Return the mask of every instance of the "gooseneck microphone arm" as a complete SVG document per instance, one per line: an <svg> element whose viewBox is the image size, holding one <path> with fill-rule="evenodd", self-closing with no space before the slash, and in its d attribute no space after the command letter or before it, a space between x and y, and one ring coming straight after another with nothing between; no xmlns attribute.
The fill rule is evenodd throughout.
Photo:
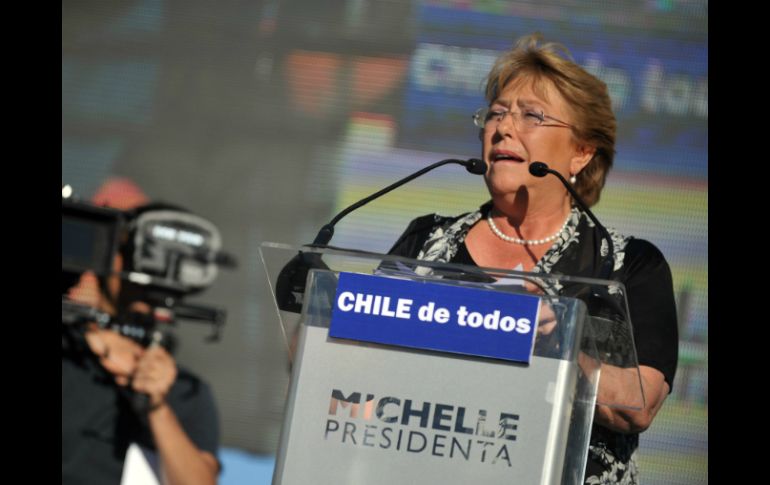
<svg viewBox="0 0 770 485"><path fill-rule="evenodd" d="M310 246L326 246L331 239L334 233L334 227L336 223L348 214L358 208L406 183L440 166L453 163L463 165L471 173L480 175L486 172L486 165L482 160L476 159L463 160L451 159L446 159L430 165L396 182L373 194L349 206L336 215L330 222L323 226Z"/></svg>
<svg viewBox="0 0 770 485"><path fill-rule="evenodd" d="M602 264L601 270L598 277L601 279L609 279L613 270L615 257L614 246L611 236L607 230L599 221L577 193L572 186L558 171L551 169L544 162L534 161L529 167L529 172L536 177L543 177L549 173L554 175L559 179L570 194L575 202L584 213L593 221L608 244L608 256Z"/></svg>
<svg viewBox="0 0 770 485"><path fill-rule="evenodd" d="M275 296L280 310L296 313L301 313L308 271L312 269L329 269L321 258L321 253L301 251L283 267L277 279L275 287ZM485 163L478 159L461 160L447 159L428 166L353 204L345 209L337 215L327 224L322 227L310 247L325 247L334 234L334 225L341 219L352 211L433 169L446 164L455 163L465 166L468 171L474 174L484 174L487 168Z"/></svg>

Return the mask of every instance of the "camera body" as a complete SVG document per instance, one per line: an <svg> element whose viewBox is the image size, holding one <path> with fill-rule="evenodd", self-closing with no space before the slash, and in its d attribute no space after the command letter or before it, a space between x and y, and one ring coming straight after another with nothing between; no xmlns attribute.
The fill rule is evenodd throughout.
<svg viewBox="0 0 770 485"><path fill-rule="evenodd" d="M113 262L118 246L120 233L125 224L124 212L118 210L104 207L97 207L90 204L62 199L62 272L75 274L79 275L85 271L93 271L97 276L105 277L112 273Z"/></svg>
<svg viewBox="0 0 770 485"><path fill-rule="evenodd" d="M208 340L217 340L225 317L224 310L208 306L184 304L182 298L208 288L216 280L219 266L235 266L233 258L221 251L222 239L218 229L206 219L168 204L150 204L128 212L63 198L62 203L62 320L65 327L97 321L101 326L113 328L147 346L158 323L174 323L177 317L212 324L214 331ZM65 295L85 271L92 271L100 280L104 290L106 278L118 275L121 281L120 298L146 302L153 307L153 313L147 318L138 318L136 314L119 311L118 315L105 316L92 308L70 301ZM122 268L117 263L117 255L121 256Z"/></svg>

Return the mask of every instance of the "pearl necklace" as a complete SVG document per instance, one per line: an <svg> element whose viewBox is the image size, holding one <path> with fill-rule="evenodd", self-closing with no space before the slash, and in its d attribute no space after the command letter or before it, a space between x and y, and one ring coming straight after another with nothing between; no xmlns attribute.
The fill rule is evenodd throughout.
<svg viewBox="0 0 770 485"><path fill-rule="evenodd" d="M538 245L550 242L556 239L565 229L570 219L570 213L561 228L554 234L546 238L533 240L521 239L505 235L495 224L492 217L492 211L490 210L488 214L487 219L490 228L494 234L506 242L524 245Z"/></svg>

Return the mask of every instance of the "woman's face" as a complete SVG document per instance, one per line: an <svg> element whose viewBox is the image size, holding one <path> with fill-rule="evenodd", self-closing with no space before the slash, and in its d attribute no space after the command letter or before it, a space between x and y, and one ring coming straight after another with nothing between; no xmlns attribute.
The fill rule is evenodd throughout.
<svg viewBox="0 0 770 485"><path fill-rule="evenodd" d="M573 123L571 113L565 100L554 86L548 81L539 81L539 90L544 96L539 95L532 89L533 82L527 79L520 79L508 84L490 106L491 111L502 112L511 111L517 113L504 115L501 120L492 119L481 129L482 147L482 156L488 168L485 178L490 194L495 198L502 197L513 201L518 192L525 190L530 203L554 197L566 198L566 190L555 176L539 178L529 174L529 165L536 161L544 162L551 168L558 171L566 178L578 173L590 160L593 154L593 149L578 146L568 125ZM540 126L531 126L543 113L546 117Z"/></svg>

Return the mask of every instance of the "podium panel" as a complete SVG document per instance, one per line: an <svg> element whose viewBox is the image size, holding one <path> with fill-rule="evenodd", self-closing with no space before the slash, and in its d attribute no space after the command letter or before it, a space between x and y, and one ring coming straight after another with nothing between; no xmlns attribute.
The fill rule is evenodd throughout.
<svg viewBox="0 0 770 485"><path fill-rule="evenodd" d="M410 279L433 285L459 285L506 293L534 293L532 285L510 284L518 278L525 281L531 274L504 274L507 285L493 285L478 273L490 276L491 272L442 264L428 272L414 272L407 269L424 263L383 256L320 250L307 259L299 252L307 273L291 271L306 279L299 320L281 304L287 282L276 284L275 294L292 358L292 375L273 484L335 483L346 484L440 483L445 484L490 483L548 484L580 484L583 477L602 361L620 361L604 348L597 349L591 315L582 299L537 291L548 285L534 285L535 292L541 295L541 314L548 314L556 323L538 334L528 363L330 337L329 333L340 271L350 270L387 279ZM286 257L282 265L263 253L269 279L286 271ZM290 248L267 247L265 252ZM618 405L634 405L631 400Z"/></svg>

